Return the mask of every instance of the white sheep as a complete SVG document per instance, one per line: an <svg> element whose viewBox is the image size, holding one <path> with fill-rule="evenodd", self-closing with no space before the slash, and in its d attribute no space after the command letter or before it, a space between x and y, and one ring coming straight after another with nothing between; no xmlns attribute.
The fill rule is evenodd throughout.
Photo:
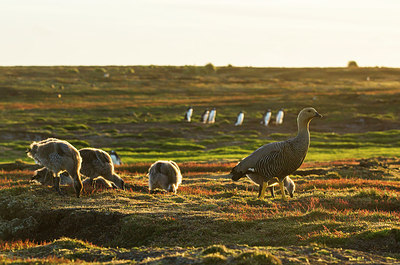
<svg viewBox="0 0 400 265"><path fill-rule="evenodd" d="M159 160L150 166L148 173L149 181L149 190L151 194L155 188L161 188L169 192L172 192L176 194L178 188L182 181L182 177L181 172L177 164L173 161L165 161Z"/></svg>
<svg viewBox="0 0 400 265"><path fill-rule="evenodd" d="M96 178L100 176L111 182L120 189L125 189L125 184L122 178L115 173L113 164L110 155L104 151L99 149L91 148L84 148L79 150L80 155L82 160L81 164L80 173L89 179L84 181L92 183L92 181ZM36 171L32 179L37 181L43 184L51 184L50 179L47 177L50 175L48 169L43 168ZM70 178L67 174L61 173L61 184L68 184L68 178Z"/></svg>
<svg viewBox="0 0 400 265"><path fill-rule="evenodd" d="M61 140L54 138L50 138L39 142L33 142L30 147L27 151L27 155L35 160L39 164L45 167L50 171L52 175L55 175L54 187L57 192L61 195L60 184L60 177L59 173L63 171L67 171L74 181L74 188L78 199L82 190L82 185L80 173L81 163L82 160L78 150L66 141Z"/></svg>
<svg viewBox="0 0 400 265"><path fill-rule="evenodd" d="M82 158L81 174L82 174L89 178L93 180L95 178L101 176L110 181L114 183L117 187L121 189L125 189L125 185L123 180L114 171L114 166L111 158L109 154L101 149L89 148L85 148L78 150Z"/></svg>

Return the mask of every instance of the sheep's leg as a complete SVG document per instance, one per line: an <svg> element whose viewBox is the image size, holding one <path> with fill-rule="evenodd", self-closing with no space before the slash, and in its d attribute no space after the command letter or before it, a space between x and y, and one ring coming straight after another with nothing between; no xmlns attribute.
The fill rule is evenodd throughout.
<svg viewBox="0 0 400 265"><path fill-rule="evenodd" d="M54 175L52 171L48 170L45 175L44 179L44 183L50 183L51 180L53 184L53 188L55 185L55 180ZM52 179L49 179L50 178Z"/></svg>
<svg viewBox="0 0 400 265"><path fill-rule="evenodd" d="M56 173L55 176L53 174L53 182L54 186L53 184L55 190L59 195L63 195L63 194L60 189L60 177L59 173Z"/></svg>
<svg viewBox="0 0 400 265"><path fill-rule="evenodd" d="M149 194L150 194L154 193L153 187L153 183L149 180Z"/></svg>
<svg viewBox="0 0 400 265"><path fill-rule="evenodd" d="M75 171L72 175L71 173L69 174L73 177L74 183L74 187L76 194L77 198L81 197L80 196L80 194L83 188L82 182L80 177L78 173L76 172Z"/></svg>
<svg viewBox="0 0 400 265"><path fill-rule="evenodd" d="M259 188L259 194L258 198L261 199L263 199L265 196L265 191L267 187L268 186L266 182L263 181Z"/></svg>

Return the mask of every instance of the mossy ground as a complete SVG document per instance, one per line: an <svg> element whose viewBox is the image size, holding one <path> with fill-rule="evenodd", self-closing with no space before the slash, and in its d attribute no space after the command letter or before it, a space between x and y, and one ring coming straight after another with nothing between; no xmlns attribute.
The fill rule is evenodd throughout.
<svg viewBox="0 0 400 265"><path fill-rule="evenodd" d="M160 192L148 194L146 175L140 172L144 166L117 167L117 171L126 181L128 190L97 191L85 194L79 199L75 198L72 187L62 187L68 194L60 197L51 188L30 183L31 171L3 171L0 195L1 228L0 233L2 239L0 255L8 262L33 260L43 262L54 259L62 261L128 263L134 261L140 264L250 264L302 264L308 261L313 264L339 263L344 264L393 262L400 259L398 252L400 245L400 182L399 159L379 159L341 161L341 163L307 164L293 176L297 186L295 197L288 202L282 202L278 193L276 198L256 199L257 187L246 178L236 183L227 178L224 165L187 163L182 165L184 180L176 195Z"/></svg>
<svg viewBox="0 0 400 265"><path fill-rule="evenodd" d="M158 159L173 159L178 162L189 161L237 161L263 144L293 136L296 130L296 116L301 109L308 106L314 106L325 118L311 122L311 147L307 161L318 161L398 155L400 151L400 122L399 118L400 106L397 101L400 91L400 69L374 68L321 68L295 69L273 68L220 67L212 74L202 71L188 71L189 67L148 67L142 66L122 67L97 67L0 67L0 162L13 162L17 159L29 161L24 152L31 141L52 137L67 139L79 148L90 146L107 150L116 149L125 163L152 162ZM285 120L283 125L264 127L260 122L264 111L271 108L274 118L278 109L285 108ZM199 122L202 112L213 107L217 108L216 124L206 125ZM194 109L192 123L183 122L183 115L190 104ZM234 126L237 113L242 110L246 112L243 126ZM105 79L103 70L111 75Z"/></svg>
<svg viewBox="0 0 400 265"><path fill-rule="evenodd" d="M342 68L312 69L292 69L219 67L216 72L209 73L195 67L156 67L135 66L131 67L0 67L0 161L9 163L0 165L0 263L37 263L184 264L311 264L399 263L400 233L400 179L399 164L400 138L399 69L375 68L346 69ZM24 151L31 141L56 136L69 141L78 148L89 146L118 151L125 164L115 169L127 181L127 190L89 192L76 199L72 187L63 187L66 196L58 196L51 188L33 184L29 180L35 167ZM296 129L295 119L299 109L313 105L325 118L311 122L311 147L304 166L292 176L297 186L294 199L283 203L278 192L277 198L257 199L257 187L246 179L234 183L226 176L235 163L263 144L292 137ZM179 162L185 179L176 196L160 191L155 194L148 194L146 172L150 164L159 159L171 159ZM275 112L282 107L286 108L285 125L265 128L260 123L262 112L269 108ZM217 119L214 125L205 125L198 122L203 109L217 106ZM193 123L181 122L188 105L194 106ZM233 126L237 112L246 110L244 126Z"/></svg>

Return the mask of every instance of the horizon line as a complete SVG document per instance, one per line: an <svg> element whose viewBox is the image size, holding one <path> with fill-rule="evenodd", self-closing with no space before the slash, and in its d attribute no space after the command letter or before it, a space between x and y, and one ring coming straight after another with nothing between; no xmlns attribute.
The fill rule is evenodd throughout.
<svg viewBox="0 0 400 265"><path fill-rule="evenodd" d="M369 66L359 66L361 65L351 67L347 66L263 66L241 65L235 65L231 64L223 65L216 65L210 62L202 65L192 64L179 65L167 64L47 64L40 64L34 65L28 64L0 65L0 67L97 67L118 67L116 66L123 67L149 67L153 66L166 67L184 67L188 66L197 67L203 67L208 64L212 64L216 67L227 67L250 68L356 68L400 68L400 66L385 66L381 65Z"/></svg>

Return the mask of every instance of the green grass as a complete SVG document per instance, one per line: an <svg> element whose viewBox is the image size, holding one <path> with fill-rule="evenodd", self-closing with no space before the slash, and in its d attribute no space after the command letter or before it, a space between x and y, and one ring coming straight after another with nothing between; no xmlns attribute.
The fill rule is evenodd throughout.
<svg viewBox="0 0 400 265"><path fill-rule="evenodd" d="M311 68L301 69L234 67L217 67L215 71L193 66L102 66L56 67L0 67L0 162L24 161L34 163L24 152L32 141L55 137L67 140L77 148L92 147L118 151L125 165L116 168L126 182L128 190L86 192L80 199L75 198L72 187L63 187L66 196L57 196L50 188L29 183L33 171L0 171L0 263L88 263L93 262L155 264L290 264L346 263L367 261L393 263L398 262L400 189L399 184L398 156L400 152L400 106L396 100L400 93L400 69L382 68ZM234 164L264 144L287 139L296 135L296 117L301 108L314 106L325 118L311 121L311 145L305 162L316 162L315 166L298 171L293 178L297 186L294 199L285 204L278 198L256 199L257 187L248 180L233 182L225 177ZM159 159L174 160L181 166L184 180L176 195L159 193L148 194L146 173L149 165ZM263 112L270 107L274 113L282 107L286 108L284 125L264 127L260 123ZM199 123L200 113L213 107L217 108L217 122L211 125ZM192 124L181 121L188 105L195 107ZM240 110L246 111L244 125L236 128L233 124ZM345 165L328 161L350 159Z"/></svg>
<svg viewBox="0 0 400 265"><path fill-rule="evenodd" d="M3 136L0 140L0 162L9 162L19 159L28 161L22 152L21 141L27 142L48 137L57 137L73 141L86 141L81 147L89 146L123 151L123 160L127 162L149 162L160 157L182 161L239 160L263 144L273 141L283 140L295 135L297 112L305 106L314 106L324 115L324 119L312 121L311 126L312 143L307 161L326 161L344 158L365 158L379 156L391 156L399 151L400 141L398 128L400 107L393 101L399 94L399 69L379 68L315 68L299 69L218 67L216 71L206 72L204 67L184 66L133 66L125 67L113 66L95 67L0 67L0 86L4 96L0 100L0 132ZM271 108L274 114L280 107L286 107L285 126L262 127L259 122L265 109ZM199 117L203 109L217 107L217 119L214 125L199 124ZM188 104L194 107L193 123L188 124L181 121ZM232 126L239 110L245 110L245 121L242 127ZM366 82L365 76L370 76L372 81ZM110 78L104 78L104 73L110 73Z"/></svg>

